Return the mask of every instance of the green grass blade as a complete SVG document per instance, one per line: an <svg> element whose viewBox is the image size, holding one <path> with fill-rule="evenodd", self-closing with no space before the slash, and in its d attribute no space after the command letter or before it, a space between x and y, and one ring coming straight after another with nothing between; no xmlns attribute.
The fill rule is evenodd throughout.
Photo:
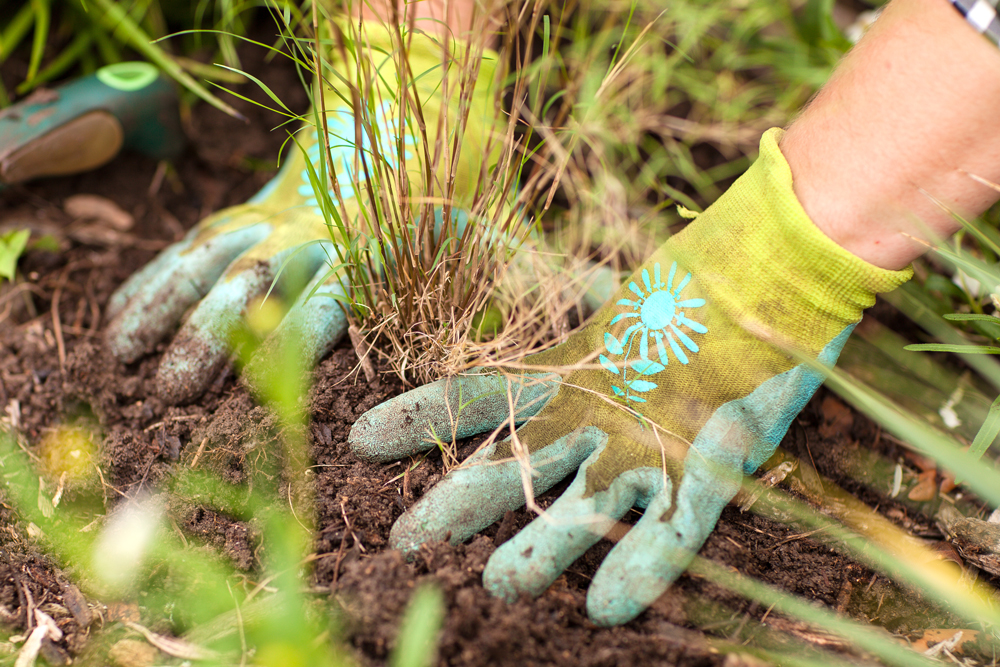
<svg viewBox="0 0 1000 667"><path fill-rule="evenodd" d="M904 349L909 351L932 352L951 352L961 354L1000 354L1000 347L993 346L971 345L959 345L931 343L933 344L913 344L907 345Z"/></svg>
<svg viewBox="0 0 1000 667"><path fill-rule="evenodd" d="M283 259L278 268L264 297L265 300L269 298L274 289L277 285L287 266L302 252L314 245L328 243L323 239L315 239L304 242L296 247Z"/></svg>
<svg viewBox="0 0 1000 667"><path fill-rule="evenodd" d="M85 32L78 35L69 46L63 49L55 59L34 77L21 83L16 89L17 94L23 95L40 85L56 78L62 74L78 60L93 41L93 32Z"/></svg>
<svg viewBox="0 0 1000 667"><path fill-rule="evenodd" d="M897 308L910 319L938 339L951 344L969 344L968 338L941 317L939 308L932 298L911 281L895 291L880 296ZM971 355L962 360L970 366L997 389L1000 390L1000 363L990 355Z"/></svg>
<svg viewBox="0 0 1000 667"><path fill-rule="evenodd" d="M952 217L956 219L959 223L981 243L992 251L996 255L1000 256L1000 245L997 238L997 230L981 223L980 221L968 220L960 216L953 212L951 212Z"/></svg>
<svg viewBox="0 0 1000 667"><path fill-rule="evenodd" d="M436 647L436 641L444 616L445 609L443 593L434 585L424 585L417 589L413 594L401 623L395 648L388 663L393 667L429 667L432 663Z"/></svg>
<svg viewBox="0 0 1000 667"><path fill-rule="evenodd" d="M280 55L293 61L296 65L307 69L311 67L311 63L298 58L280 49L262 42L257 41L241 35L234 35L244 42L263 48L269 51L271 55ZM152 42L154 44L169 39L186 35L217 34L229 34L224 31L213 29L191 29L177 31L163 37Z"/></svg>
<svg viewBox="0 0 1000 667"><path fill-rule="evenodd" d="M998 397L991 406L985 420L975 438L970 449L969 454L977 459L981 457L995 440L1000 431L1000 397Z"/></svg>
<svg viewBox="0 0 1000 667"><path fill-rule="evenodd" d="M34 16L31 4L25 4L10 21L0 35L0 63L3 63L16 48L34 22Z"/></svg>
<svg viewBox="0 0 1000 667"><path fill-rule="evenodd" d="M242 70L222 64L217 63L216 66L245 77L257 84L259 88L265 92L268 96L290 114L295 115L273 91L263 82L258 78Z"/></svg>
<svg viewBox="0 0 1000 667"><path fill-rule="evenodd" d="M816 370L826 374L826 384L861 412L881 424L885 429L917 451L935 460L942 468L953 470L963 476L966 485L994 506L1000 506L1000 473L987 466L982 465L956 440L928 426L917 417L858 382L838 369L827 369L810 359L801 359Z"/></svg>
<svg viewBox="0 0 1000 667"><path fill-rule="evenodd" d="M956 252L944 246L934 246L933 250L940 256L944 258L983 286L991 290L1000 283L1000 272L995 265L989 264L973 257L966 252Z"/></svg>
<svg viewBox="0 0 1000 667"><path fill-rule="evenodd" d="M990 315L971 313L973 314L961 313L951 313L943 315L943 319L951 321L985 321L1000 324L1000 318Z"/></svg>
<svg viewBox="0 0 1000 667"><path fill-rule="evenodd" d="M31 0L30 4L34 17L34 30L32 47L26 80L30 81L34 79L39 69L44 52L49 33L50 11L48 0Z"/></svg>
<svg viewBox="0 0 1000 667"><path fill-rule="evenodd" d="M231 116L244 120L247 119L232 107L215 96L183 70L163 49L155 45L144 31L112 0L92 0L101 10L100 20L107 30L117 30L126 37L128 43L180 84L208 103Z"/></svg>
<svg viewBox="0 0 1000 667"><path fill-rule="evenodd" d="M774 608L784 614L801 619L825 630L841 635L860 647L890 664L902 667L917 666L929 667L939 664L899 644L884 632L848 619L777 589L729 570L705 558L697 557L688 568L688 572L699 575L734 592Z"/></svg>
<svg viewBox="0 0 1000 667"><path fill-rule="evenodd" d="M265 104L256 101L248 97L234 91L220 84L213 81L208 81L209 84L227 92L237 98L254 105L267 110L276 114L284 116L293 121L301 117L291 112L285 112L275 108L270 107Z"/></svg>

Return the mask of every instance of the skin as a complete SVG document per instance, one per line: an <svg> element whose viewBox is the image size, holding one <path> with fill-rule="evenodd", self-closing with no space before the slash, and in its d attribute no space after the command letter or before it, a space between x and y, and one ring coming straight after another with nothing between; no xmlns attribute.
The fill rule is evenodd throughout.
<svg viewBox="0 0 1000 667"><path fill-rule="evenodd" d="M466 38L474 34L482 34L484 43L487 48L495 48L496 38L495 33L501 23L498 13L484 9L484 3L480 0L420 0L416 2L399 0L395 10L404 22L414 21L417 28L444 36L448 35L459 38ZM394 13L391 0L365 0L355 12L359 12L362 19L370 20L391 21Z"/></svg>
<svg viewBox="0 0 1000 667"><path fill-rule="evenodd" d="M996 112L1000 107L1000 50L983 38L944 0L894 0L860 43L843 60L828 83L789 128L780 146L792 170L796 195L815 224L842 247L881 268L901 269L927 249L904 234L932 241L932 235L945 239L960 227L933 199L969 218L980 214L1000 198L1000 193L971 179L969 173L1000 184L1000 132L996 132Z"/></svg>

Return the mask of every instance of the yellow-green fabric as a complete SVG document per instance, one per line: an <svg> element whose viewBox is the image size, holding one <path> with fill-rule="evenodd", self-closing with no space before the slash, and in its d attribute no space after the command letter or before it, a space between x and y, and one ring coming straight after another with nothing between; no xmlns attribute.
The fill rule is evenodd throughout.
<svg viewBox="0 0 1000 667"><path fill-rule="evenodd" d="M495 551L483 572L484 588L511 602L524 594L539 595L633 506L644 507L644 515L612 549L593 578L587 597L588 616L599 625L616 625L637 617L684 571L747 474L756 470L772 453L796 416L822 382L823 373L797 361L793 351L830 367L876 292L892 289L910 277L910 271L886 271L870 265L838 247L811 222L795 198L790 170L778 148L780 131L772 130L762 138L760 158L715 204L653 254L583 329L552 350L528 357L526 370L504 374L484 371L433 383L389 400L364 414L354 425L348 440L357 455L374 460L400 458L428 448L426 433L455 433L459 437L496 429L505 436L512 422L524 422L511 439L489 444L451 472L396 521L390 533L390 544L410 553L431 540L462 541L525 503L529 493L541 494L575 471L575 478L546 511Z"/></svg>
<svg viewBox="0 0 1000 667"><path fill-rule="evenodd" d="M845 328L861 320L862 311L874 304L874 293L892 290L911 276L911 270L889 271L871 265L838 246L812 223L794 195L791 172L778 147L781 131L775 128L762 137L759 158L722 198L654 253L583 330L558 347L529 358L527 364L568 367L587 362L588 369L570 372L544 411L519 429L519 439L535 452L584 424L594 426L608 434L610 441L599 461L588 469L588 490L603 491L621 472L642 467L666 467L676 473L691 442L720 405L747 396L763 382L796 366L790 349L814 357ZM664 284L674 264L672 293L689 273L690 277L673 301L705 304L676 310L707 331L702 334L674 318L672 322L698 349L689 350L672 327L654 327L663 321L646 313L634 318L653 293L665 291L665 284L656 286L657 271ZM607 335L620 339L632 323L641 325L622 354L610 353ZM653 373L639 374L633 367L648 360L665 367ZM639 385L643 390L621 394L630 378L656 386ZM500 447L495 457L511 456L510 447ZM663 427L655 430L630 411ZM655 341L662 334L665 355L661 355ZM618 370L616 374L604 366L601 356ZM680 356L665 339L674 337ZM627 318L611 322L624 313Z"/></svg>

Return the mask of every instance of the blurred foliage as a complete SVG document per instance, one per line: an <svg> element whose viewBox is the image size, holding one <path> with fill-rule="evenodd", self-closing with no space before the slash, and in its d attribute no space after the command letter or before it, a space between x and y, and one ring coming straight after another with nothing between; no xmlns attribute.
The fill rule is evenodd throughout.
<svg viewBox="0 0 1000 667"><path fill-rule="evenodd" d="M220 0L139 0L135 2L112 0L3 0L0 7L0 66L8 62L14 53L22 53L25 60L7 68L16 71L13 92L0 85L0 108L44 85L59 79L90 74L105 65L140 58L152 62L192 93L228 113L235 114L231 107L209 92L197 79L205 78L236 83L242 79L223 69L204 65L197 57L215 60L231 66L239 66L234 43L244 32L258 4ZM181 38L163 40L174 32L190 31ZM210 39L202 31L212 30Z"/></svg>

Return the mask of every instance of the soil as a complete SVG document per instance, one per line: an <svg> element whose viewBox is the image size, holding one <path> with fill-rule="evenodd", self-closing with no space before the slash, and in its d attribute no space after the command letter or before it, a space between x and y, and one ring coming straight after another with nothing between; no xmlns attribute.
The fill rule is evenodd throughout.
<svg viewBox="0 0 1000 667"><path fill-rule="evenodd" d="M164 175L153 160L128 153L95 172L12 187L0 193L0 229L24 224L57 236L61 251L31 250L22 261L23 282L3 293L0 314L0 404L25 438L27 450L38 455L46 432L64 423L90 424L101 433L99 455L106 510L143 489L155 489L179 466L198 464L237 484L257 457L266 457L271 419L238 382L231 368L222 372L205 395L192 405L168 408L155 397L152 382L159 352L127 366L110 359L102 347L103 310L115 287L209 212L243 202L267 181L282 138L275 116L237 99L232 103L250 120L246 125L204 105L195 105L184 120L190 148ZM411 592L424 581L436 582L448 602L437 662L443 665L753 665L753 658L731 652L742 644L767 650L800 646L833 648L855 663L873 660L841 640L740 597L703 578L687 574L638 619L619 628L599 628L586 619L585 600L587 584L613 543L605 539L571 566L540 598L508 604L491 597L481 585L481 571L494 548L533 518L527 510L516 511L463 545L429 544L410 562L386 547L389 528L443 473L441 458L432 456L403 476L410 462L375 466L356 459L345 444L351 425L361 413L405 388L385 367L376 381L360 380L354 351L347 342L322 361L314 373L309 434L317 504L313 590L326 592L331 606L344 610L344 637L359 665L385 665ZM699 554L721 566L878 625L900 637L920 637L927 628L961 627L956 619L849 558L794 522L775 521L730 505ZM0 512L0 622L20 632L31 626L30 611L40 607L57 621L66 637L42 648L47 661L56 665L84 652L91 637L121 615L95 599L84 599L71 574L47 557L23 520L6 502ZM805 463L792 477L808 487L816 473L837 483L910 532L941 544L942 536L927 517L852 480L848 473L859 448L873 448L891 461L902 460L904 451L875 425L821 390L792 426L781 447ZM238 571L253 572L258 565L259 536L252 526L205 507L181 506L173 514L185 534L224 553ZM128 232L87 237L61 208L67 197L81 192L109 198L136 219ZM264 64L260 50L243 49L244 64L293 108L305 109L306 99L293 72L280 61ZM543 508L557 497L561 486L538 499ZM241 93L267 101L253 86L244 86Z"/></svg>

